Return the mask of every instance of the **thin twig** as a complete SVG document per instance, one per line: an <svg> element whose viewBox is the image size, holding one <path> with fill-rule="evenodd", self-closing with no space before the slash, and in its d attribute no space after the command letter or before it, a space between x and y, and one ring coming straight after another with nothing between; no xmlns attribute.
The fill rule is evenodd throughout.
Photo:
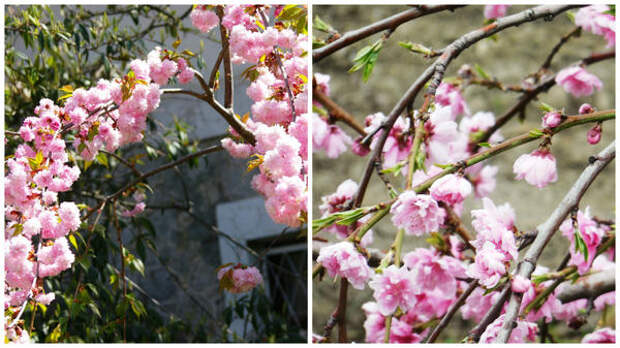
<svg viewBox="0 0 620 348"><path fill-rule="evenodd" d="M337 104L328 96L322 92L318 89L316 83L316 81L313 77L313 98L324 106L328 110L330 117L337 121L341 121L343 122L352 128L363 137L367 135L364 127L357 122L354 117Z"/></svg>
<svg viewBox="0 0 620 348"><path fill-rule="evenodd" d="M447 313L444 315L439 323L433 330L425 340L424 343L433 343L437 338L443 329L448 325L452 318L458 310L465 302L466 300L471 294L478 286L478 279L471 281L468 287L460 296L457 301L453 303Z"/></svg>

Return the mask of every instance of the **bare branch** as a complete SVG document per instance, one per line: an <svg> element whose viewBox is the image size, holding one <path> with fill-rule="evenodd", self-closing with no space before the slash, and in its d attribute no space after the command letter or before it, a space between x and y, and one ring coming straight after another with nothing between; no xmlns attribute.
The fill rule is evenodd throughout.
<svg viewBox="0 0 620 348"><path fill-rule="evenodd" d="M601 295L615 290L615 269L609 269L604 271L595 273L579 279L576 283L568 285L556 296L563 303L571 302L582 298L595 299Z"/></svg>

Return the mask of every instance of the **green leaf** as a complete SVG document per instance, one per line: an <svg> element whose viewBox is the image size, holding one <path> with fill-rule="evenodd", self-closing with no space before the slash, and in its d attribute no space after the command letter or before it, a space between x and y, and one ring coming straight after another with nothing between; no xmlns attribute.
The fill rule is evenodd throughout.
<svg viewBox="0 0 620 348"><path fill-rule="evenodd" d="M492 146L487 142L481 142L477 144L479 145L477 146L489 148Z"/></svg>
<svg viewBox="0 0 620 348"><path fill-rule="evenodd" d="M478 74L479 75L484 79L486 80L490 80L491 78L482 68L480 65L476 64L475 64L474 68Z"/></svg>
<svg viewBox="0 0 620 348"><path fill-rule="evenodd" d="M107 168L109 168L108 158L106 154L100 152L96 157L96 161Z"/></svg>
<svg viewBox="0 0 620 348"><path fill-rule="evenodd" d="M557 109L552 106L543 102L539 102L539 109L544 112L551 112L556 110Z"/></svg>
<svg viewBox="0 0 620 348"><path fill-rule="evenodd" d="M78 28L83 38L86 42L90 43L90 36L87 29L82 23L78 24Z"/></svg>
<svg viewBox="0 0 620 348"><path fill-rule="evenodd" d="M71 244L76 249L74 250L78 251L78 245L75 236L73 234L69 234L68 238Z"/></svg>
<svg viewBox="0 0 620 348"><path fill-rule="evenodd" d="M317 15L314 19L313 24L313 28L319 31L330 33L334 31L333 27L327 23L325 22Z"/></svg>
<svg viewBox="0 0 620 348"><path fill-rule="evenodd" d="M536 128L537 129L534 129L530 130L529 135L531 137L536 138L540 137L544 134L541 130Z"/></svg>
<svg viewBox="0 0 620 348"><path fill-rule="evenodd" d="M429 48L417 43L410 42L406 42L400 41L402 42L397 43L402 47L411 51L412 52L416 53L420 53L424 55L429 56L432 54L432 50Z"/></svg>

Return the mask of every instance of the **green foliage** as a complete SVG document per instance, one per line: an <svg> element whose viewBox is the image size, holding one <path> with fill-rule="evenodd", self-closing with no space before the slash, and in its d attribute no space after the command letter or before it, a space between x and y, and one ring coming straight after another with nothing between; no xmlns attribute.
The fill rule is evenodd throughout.
<svg viewBox="0 0 620 348"><path fill-rule="evenodd" d="M373 70L379 54L381 50L383 44L383 40L381 39L371 45L365 46L359 51L354 59L354 65L349 70L349 72L354 72L363 69L362 77L364 82L367 82Z"/></svg>

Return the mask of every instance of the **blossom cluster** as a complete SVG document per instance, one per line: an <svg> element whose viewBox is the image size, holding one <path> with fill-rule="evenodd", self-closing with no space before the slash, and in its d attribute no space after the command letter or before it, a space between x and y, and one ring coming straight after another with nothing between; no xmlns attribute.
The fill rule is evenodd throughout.
<svg viewBox="0 0 620 348"><path fill-rule="evenodd" d="M225 6L222 24L229 32L231 60L233 64L252 64L255 75L246 91L247 95L252 99L251 117L243 118L244 125L255 135L256 144L249 144L231 127L229 137L222 140L223 147L235 158L251 158L252 167L258 166L260 172L252 178L252 187L265 197L266 211L275 222L293 227L300 226L305 219L307 194L307 132L309 128L307 80L307 59L302 56L306 51L307 35L280 25L269 26L266 22L268 7L245 5ZM217 16L209 6L196 6L191 13L192 23L203 32L208 32L218 23ZM284 9L281 5L274 8L274 20L278 19L277 15Z"/></svg>
<svg viewBox="0 0 620 348"><path fill-rule="evenodd" d="M250 291L264 281L259 270L253 266L244 266L240 264L236 265L229 265L219 268L217 273L217 277L220 282L220 288L225 289L232 293L236 294Z"/></svg>
<svg viewBox="0 0 620 348"><path fill-rule="evenodd" d="M474 280L477 286L459 307L461 318L479 323L500 298L500 288L509 287L515 293L522 294L520 313L508 341L512 343L535 341L539 329L537 323L561 319L574 328L583 323L583 313L592 310L600 311L615 304L615 292L609 292L596 298L589 308L587 298L562 304L560 295L570 282L555 284L556 275L547 267L538 264L530 279L516 274L520 247L527 236L517 228L516 213L509 203L497 204L487 196L495 189L498 168L483 160L473 165L468 163L479 154L505 140L499 130L495 130L496 119L492 112L471 111L461 91L474 74L460 73L472 69L464 66L457 77L440 83L423 116L418 111L390 120L381 112L368 115L364 121L364 135L354 139L341 128L338 117L318 103L313 104L312 129L313 151L323 152L330 158L337 158L348 150L359 156L366 156L372 151L379 151L378 162L384 175L391 174L407 177L407 186L401 191L394 188L391 178L382 177L392 199L374 206L357 209L353 202L360 188L350 178L339 184L335 192L322 197L319 208L321 224L337 216L334 224L324 227L333 243L321 247L317 261L331 277L344 277L357 289L364 289L367 283L374 297L361 307L367 317L364 323L367 343L383 343L390 324L389 343L417 343L428 337L430 323L441 318ZM576 267L572 278L615 268L614 251L598 252L613 226L593 218L588 208L563 221L559 229L571 245L566 271ZM568 119L563 110L547 110L542 117L541 144L534 150L519 156L512 167L515 178L541 189L558 180L556 159L551 152L551 138L555 129ZM374 269L369 267L372 243L357 243L350 233L362 230L377 210L389 207L391 222L398 234L388 250L381 246L386 255ZM580 65L561 69L555 76L555 83L575 98L591 95L602 88L601 80ZM606 13L608 6L590 6L578 10L574 23L585 30L605 37L612 47L611 38L615 38L614 17ZM503 325L508 302L500 308L499 316L487 326L479 340L484 343L493 343ZM467 238L468 231L461 231L464 201L471 197L481 199L481 207L470 211L474 236ZM583 342L615 342L615 332L605 327L586 336ZM314 73L315 88L325 95L330 96L329 75ZM407 252L404 240L413 237L424 237L432 246ZM486 5L485 18L496 19L506 15L508 5ZM602 131L600 121L588 131L587 139L590 144L599 143ZM579 107L579 114L585 115L596 111L589 103ZM413 148L413 138L423 128L419 150ZM356 215L374 212L354 221ZM409 178L409 165L415 166ZM390 129L388 121L395 121ZM385 140L382 148L377 147Z"/></svg>

